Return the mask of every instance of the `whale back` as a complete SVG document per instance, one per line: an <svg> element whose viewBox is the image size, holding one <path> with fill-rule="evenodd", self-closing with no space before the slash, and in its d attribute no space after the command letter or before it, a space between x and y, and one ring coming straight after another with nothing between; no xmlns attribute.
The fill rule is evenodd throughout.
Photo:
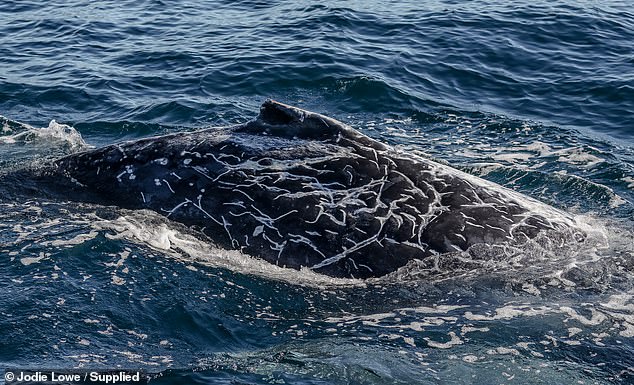
<svg viewBox="0 0 634 385"><path fill-rule="evenodd" d="M574 227L574 221L567 214L499 186L421 157L397 151L334 119L273 101L266 101L255 120L242 125L155 137L117 144L65 157L57 161L49 174L72 188L73 192L92 200L134 209L150 209L193 227L206 234L223 247L236 249L278 265L297 269L305 267L330 276L364 278L381 276L393 272L413 260L428 261L443 253L463 252L478 244L521 244L541 231L565 230Z"/></svg>

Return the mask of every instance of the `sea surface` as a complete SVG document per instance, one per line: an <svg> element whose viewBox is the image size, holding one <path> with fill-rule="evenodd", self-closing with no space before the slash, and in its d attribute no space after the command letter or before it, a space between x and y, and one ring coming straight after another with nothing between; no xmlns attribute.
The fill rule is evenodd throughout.
<svg viewBox="0 0 634 385"><path fill-rule="evenodd" d="M589 235L583 244L574 248L546 239L505 258L465 261L464 267L427 274L412 270L375 280L332 279L307 271L284 270L238 253L211 247L189 230L154 213L31 197L19 181L0 178L0 368L144 368L159 384L633 384L634 378L634 11L631 1L322 1L20 1L0 1L0 176L21 168L37 168L62 155L125 140L245 122L255 117L267 97L334 117L379 140L453 166L573 213Z"/></svg>

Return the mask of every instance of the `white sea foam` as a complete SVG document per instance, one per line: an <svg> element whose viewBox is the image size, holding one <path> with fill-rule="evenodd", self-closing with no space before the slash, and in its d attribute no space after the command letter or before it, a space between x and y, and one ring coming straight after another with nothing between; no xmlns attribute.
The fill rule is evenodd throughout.
<svg viewBox="0 0 634 385"><path fill-rule="evenodd" d="M557 161L577 166L586 169L590 169L602 163L606 160L592 153L599 151L591 147L574 146L556 149L546 143L537 140L530 143L499 147L494 147L492 154L487 151L489 158L513 164L521 167L526 161L535 161L541 158L552 157L557 157ZM474 153L475 157L481 158L483 153Z"/></svg>
<svg viewBox="0 0 634 385"><path fill-rule="evenodd" d="M442 349L449 349L457 345L461 345L465 342L459 338L454 332L449 332L448 334L450 338L450 340L446 342L442 342L434 341L427 337L424 338L427 342L430 347Z"/></svg>
<svg viewBox="0 0 634 385"><path fill-rule="evenodd" d="M20 259L20 261L24 266L28 266L35 263L38 263L49 256L49 254L45 254L44 252L40 252L38 257L25 257Z"/></svg>
<svg viewBox="0 0 634 385"><path fill-rule="evenodd" d="M32 143L45 144L48 146L67 146L73 149L81 149L90 147L84 140L79 132L74 128L68 125L58 123L54 120L51 120L48 126L40 128L21 123L20 125L22 129L18 132L7 135L0 136L0 144ZM10 133L14 131L5 125L2 130L3 133Z"/></svg>

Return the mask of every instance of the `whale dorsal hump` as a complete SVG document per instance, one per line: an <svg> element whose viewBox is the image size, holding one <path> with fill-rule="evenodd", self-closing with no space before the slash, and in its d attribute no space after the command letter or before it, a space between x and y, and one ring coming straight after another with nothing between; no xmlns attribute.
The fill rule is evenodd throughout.
<svg viewBox="0 0 634 385"><path fill-rule="evenodd" d="M259 114L255 120L248 123L245 128L246 131L254 133L261 133L283 137L309 139L328 139L334 137L344 129L344 124L333 119L322 115L291 106L269 99L262 104Z"/></svg>
<svg viewBox="0 0 634 385"><path fill-rule="evenodd" d="M242 129L243 131L291 138L295 138L319 140L337 140L338 137L345 137L349 139L358 141L369 146L383 149L384 145L373 140L347 125L332 118L319 114L288 105L269 99L264 102L260 108L260 112L256 119L246 124Z"/></svg>

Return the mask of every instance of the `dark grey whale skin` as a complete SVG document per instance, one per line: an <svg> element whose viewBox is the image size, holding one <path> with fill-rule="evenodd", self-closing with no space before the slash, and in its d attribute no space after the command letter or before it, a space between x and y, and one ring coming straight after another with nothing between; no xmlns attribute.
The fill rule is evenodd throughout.
<svg viewBox="0 0 634 385"><path fill-rule="evenodd" d="M565 231L575 227L574 220L567 214L494 184L424 158L401 152L370 138L334 119L269 100L262 105L258 118L243 125L161 136L122 143L71 155L58 160L44 173L46 178L68 188L63 192L69 198L91 200L131 209L149 209L202 231L222 247L239 250L277 265L297 269L304 267L329 276L360 278L379 277L395 271L413 260L427 260L443 253L464 251L474 245L520 244L544 230Z"/></svg>

